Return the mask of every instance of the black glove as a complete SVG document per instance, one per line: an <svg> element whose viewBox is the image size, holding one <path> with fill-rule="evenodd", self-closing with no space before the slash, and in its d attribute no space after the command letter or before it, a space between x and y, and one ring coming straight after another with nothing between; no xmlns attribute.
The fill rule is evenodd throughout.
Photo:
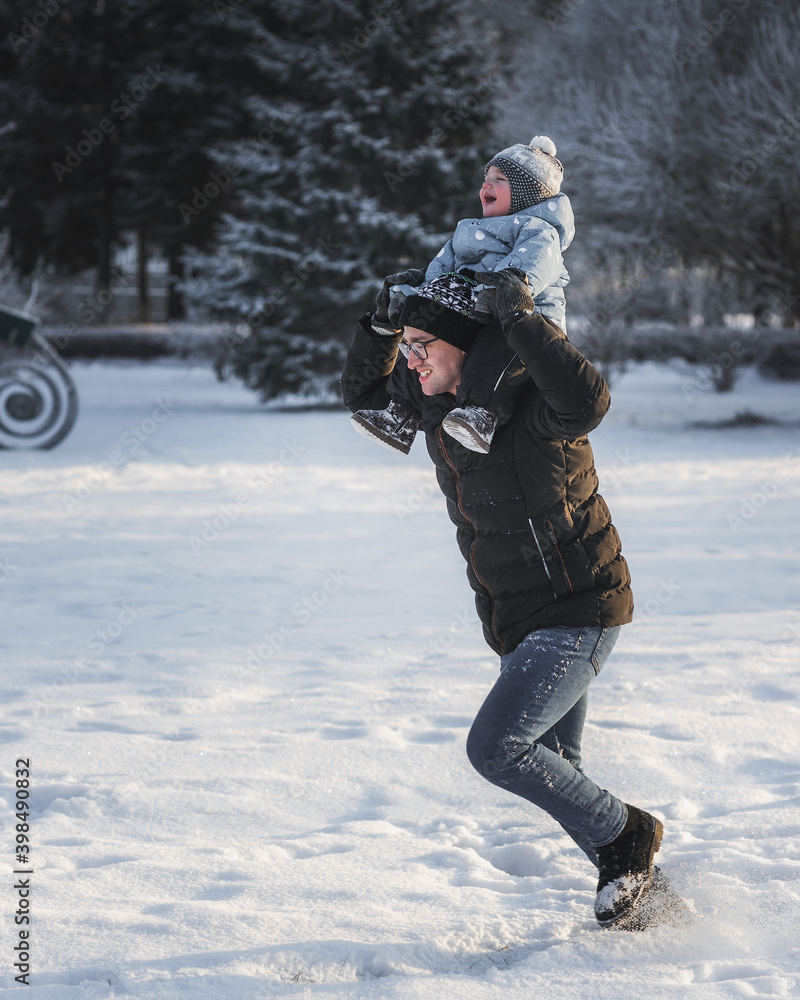
<svg viewBox="0 0 800 1000"><path fill-rule="evenodd" d="M504 330L512 325L522 314L534 312L534 304L528 283L527 275L516 267L494 272L481 272L475 275L481 285L488 285L492 287L480 289L477 294L474 311L478 318L486 316L499 320Z"/></svg>
<svg viewBox="0 0 800 1000"><path fill-rule="evenodd" d="M398 325L399 311L402 307L402 299L397 303L397 296L391 296L391 287L400 284L408 284L416 287L424 282L425 271L421 269L414 268L388 275L384 280L383 285L376 298L376 309L372 319L372 325L376 332L394 333L400 330Z"/></svg>

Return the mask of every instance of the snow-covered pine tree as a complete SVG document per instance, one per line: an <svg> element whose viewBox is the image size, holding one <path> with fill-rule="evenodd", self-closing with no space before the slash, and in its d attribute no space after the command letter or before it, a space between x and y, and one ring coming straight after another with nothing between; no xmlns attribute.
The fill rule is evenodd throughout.
<svg viewBox="0 0 800 1000"><path fill-rule="evenodd" d="M462 5L452 0L348 0L284 0L272 4L268 20L269 42L262 47L260 68L271 83L253 106L260 125L256 136L217 150L218 162L236 164L237 205L226 215L214 253L188 252L186 292L197 310L246 324L250 335L233 343L233 368L253 389L266 389L263 359L281 333L320 339L347 334L358 311L369 307L382 278L402 266L424 266L449 234L457 218L478 214L477 192L488 148L484 139L499 81L491 56L491 37L467 40L460 21Z"/></svg>
<svg viewBox="0 0 800 1000"><path fill-rule="evenodd" d="M0 58L0 115L7 128L0 144L0 167L6 199L0 215L0 223L9 231L11 256L23 273L30 273L39 258L73 270L97 266L99 286L107 284L111 266L111 248L117 233L113 198L120 182L115 135L98 127L109 113L109 103L121 95L127 78L125 53L120 43L125 31L115 31L104 3L76 2L68 10L56 5L51 16L37 8L36 16L25 0L11 0L4 4L4 21L9 29Z"/></svg>
<svg viewBox="0 0 800 1000"><path fill-rule="evenodd" d="M161 82L129 123L121 156L126 183L118 211L122 227L137 234L141 258L156 246L169 260L171 278L169 316L174 319L183 315L182 296L175 294L175 284L182 275L181 254L185 243L201 246L212 240L213 226L228 198L231 176L225 164L219 165L207 154L208 148L253 132L255 123L247 98L260 90L260 76L254 54L261 45L263 33L259 13L263 0L248 0L247 4L174 0L167 4L154 4L149 0L128 0L128 40L152 66L160 66Z"/></svg>
<svg viewBox="0 0 800 1000"><path fill-rule="evenodd" d="M10 32L0 54L0 176L0 224L8 228L14 262L27 274L39 258L72 273L96 265L98 289L108 286L113 249L123 233L136 232L146 257L149 247L159 247L176 267L187 233L196 246L207 242L226 195L227 185L218 185L218 195L199 198L193 191L215 184L209 173L215 166L206 149L252 130L247 98L259 90L259 72L250 54L260 43L260 0L249 0L247 5L179 0L155 5L149 0L73 0L68 6L50 4L34 11L26 0L10 0L2 6ZM190 213L180 212L185 201Z"/></svg>

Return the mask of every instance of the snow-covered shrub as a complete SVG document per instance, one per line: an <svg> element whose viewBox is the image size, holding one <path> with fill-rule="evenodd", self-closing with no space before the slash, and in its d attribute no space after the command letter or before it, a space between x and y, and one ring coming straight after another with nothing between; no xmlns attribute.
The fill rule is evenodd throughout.
<svg viewBox="0 0 800 1000"><path fill-rule="evenodd" d="M457 219L479 212L478 193L490 147L485 146L487 126L500 84L491 47L463 30L460 1L432 0L376 8L373 0L323 4L302 1L277 7L262 54L263 96L249 105L263 127L253 136L209 152L230 175L228 212L222 213L213 249L186 250L184 291L191 313L251 327L251 337L231 345L228 367L265 396L297 380L283 356L295 353L301 365L337 355L338 347L327 343L316 351L296 345L350 337L357 317L372 306L385 275L409 266L425 267L449 237Z"/></svg>

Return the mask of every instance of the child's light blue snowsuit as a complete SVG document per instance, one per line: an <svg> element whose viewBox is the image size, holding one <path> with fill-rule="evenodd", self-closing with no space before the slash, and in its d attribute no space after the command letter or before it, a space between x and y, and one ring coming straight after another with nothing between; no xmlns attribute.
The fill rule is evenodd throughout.
<svg viewBox="0 0 800 1000"><path fill-rule="evenodd" d="M564 287L570 279L561 256L574 238L574 218L569 198L561 193L512 215L492 218L463 219L457 224L454 234L427 267L425 277L426 283L445 273L468 267L481 271L497 271L513 267L521 269L527 274L536 309L566 332ZM408 296L416 290L408 285L395 286Z"/></svg>

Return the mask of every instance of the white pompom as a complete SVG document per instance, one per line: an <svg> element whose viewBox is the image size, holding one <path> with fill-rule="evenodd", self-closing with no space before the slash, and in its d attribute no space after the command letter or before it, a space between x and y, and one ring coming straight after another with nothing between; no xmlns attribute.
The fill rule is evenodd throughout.
<svg viewBox="0 0 800 1000"><path fill-rule="evenodd" d="M540 135L538 136L534 136L530 141L529 146L539 148L544 152L552 156L556 156L556 147L554 142L547 136Z"/></svg>

